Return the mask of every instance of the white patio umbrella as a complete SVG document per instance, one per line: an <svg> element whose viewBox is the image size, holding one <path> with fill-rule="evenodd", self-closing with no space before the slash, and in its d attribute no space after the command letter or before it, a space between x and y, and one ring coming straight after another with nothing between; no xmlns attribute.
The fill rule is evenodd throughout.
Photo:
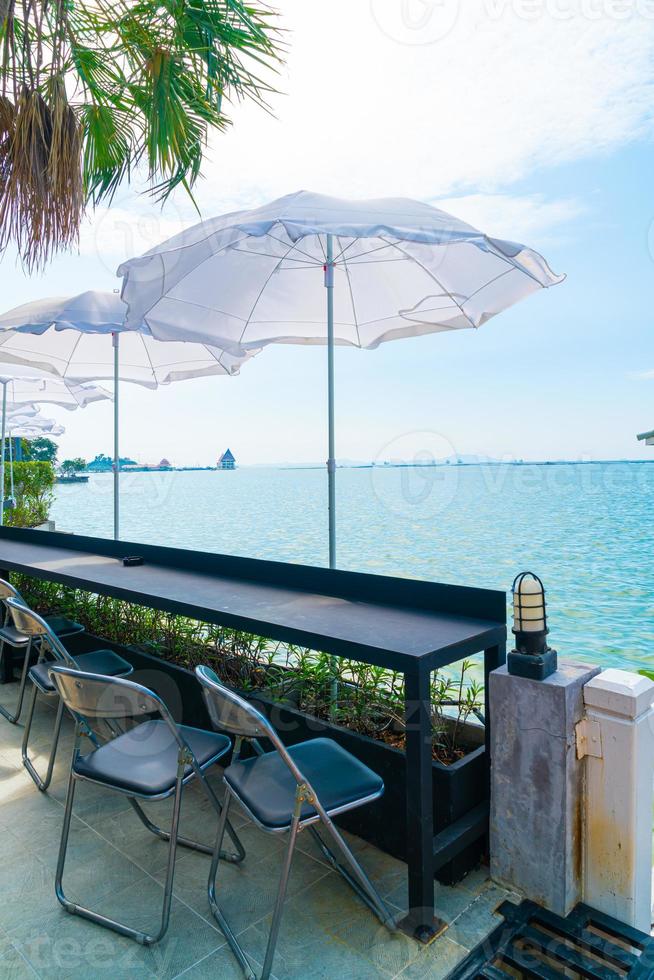
<svg viewBox="0 0 654 980"><path fill-rule="evenodd" d="M24 414L18 410L7 413L7 427L9 442L10 492L11 507L15 504L14 473L13 442L15 438L34 439L45 435L60 436L65 433L65 428L54 420L42 417L38 410ZM3 513L6 505L3 501Z"/></svg>
<svg viewBox="0 0 654 980"><path fill-rule="evenodd" d="M123 263L117 273L124 277L122 295L129 308L126 325L145 324L156 338L169 341L188 340L219 345L236 353L272 343L328 344L328 423L329 565L336 565L335 513L334 344L344 344L370 349L387 340L448 330L474 328L531 293L560 282L540 254L520 244L491 238L464 222L432 206L407 199L347 201L301 190L255 210L236 212L196 224L138 258Z"/></svg>
<svg viewBox="0 0 654 980"><path fill-rule="evenodd" d="M36 405L32 403L17 404L7 403L7 420L12 419L18 416L25 419L40 416L40 408Z"/></svg>
<svg viewBox="0 0 654 980"><path fill-rule="evenodd" d="M23 402L31 410L33 403L45 403L54 404L70 410L85 406L95 401L112 398L111 394L100 386L57 378L33 367L8 362L0 364L0 385L2 389L0 433L0 527L4 519L6 435L8 405L11 405L14 412Z"/></svg>
<svg viewBox="0 0 654 980"><path fill-rule="evenodd" d="M129 330L125 328L126 306L117 293L91 290L72 297L52 297L24 304L0 316L0 359L40 369L70 382L110 379L114 385L114 538L119 538L119 381L126 381L150 388L196 377L217 375L230 376L238 374L242 364L258 351L250 350L234 354L215 346L183 342L164 344L152 338L142 324L133 322Z"/></svg>
<svg viewBox="0 0 654 980"><path fill-rule="evenodd" d="M35 416L17 414L15 415L9 414L7 418L7 433L9 438L21 438L32 439L42 435L51 435L57 437L65 434L65 428L54 419L46 418L39 414Z"/></svg>

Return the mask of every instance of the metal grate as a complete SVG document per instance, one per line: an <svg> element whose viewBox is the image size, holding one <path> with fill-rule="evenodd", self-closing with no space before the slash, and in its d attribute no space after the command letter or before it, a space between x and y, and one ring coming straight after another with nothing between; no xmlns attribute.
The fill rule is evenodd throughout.
<svg viewBox="0 0 654 980"><path fill-rule="evenodd" d="M497 909L506 919L450 973L446 980L571 980L654 980L654 938L585 905L579 905L565 918L544 910L533 902L525 901L518 905L506 901Z"/></svg>

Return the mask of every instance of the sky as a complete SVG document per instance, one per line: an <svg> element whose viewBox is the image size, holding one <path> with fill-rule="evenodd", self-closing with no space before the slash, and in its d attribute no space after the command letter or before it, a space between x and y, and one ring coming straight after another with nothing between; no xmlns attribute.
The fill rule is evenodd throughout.
<svg viewBox="0 0 654 980"><path fill-rule="evenodd" d="M435 454L534 459L649 459L654 450L636 442L635 433L654 428L654 341L651 324L654 260L654 197L652 190L654 119L654 0L333 0L328 4L280 0L275 5L287 48L269 115L254 105L234 105L231 129L212 138L196 195L202 218L253 206L302 188L343 197L410 196L436 205L498 238L520 241L542 252L565 283L533 295L475 331L460 331L386 343L374 352L340 348L336 353L337 457L342 460L409 458L422 448ZM178 465L212 464L228 445L241 464L316 463L326 457L326 349L272 345L250 361L238 377L190 380L153 391L121 385L121 452L145 463L165 457ZM27 276L9 252L0 263L0 293L3 310L38 297L120 287L115 271L121 260L139 254L199 219L182 193L162 209L134 187L120 189L111 208L100 208L85 221L78 253L60 255L43 273ZM65 424L59 458L111 453L112 408L98 403L75 413L45 406L44 414Z"/></svg>

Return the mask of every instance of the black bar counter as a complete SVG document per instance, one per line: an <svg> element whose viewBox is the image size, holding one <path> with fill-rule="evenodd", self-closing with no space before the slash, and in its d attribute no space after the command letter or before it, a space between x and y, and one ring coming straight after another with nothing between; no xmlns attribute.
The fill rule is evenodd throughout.
<svg viewBox="0 0 654 980"><path fill-rule="evenodd" d="M431 729L430 672L483 651L486 674L504 662L506 634L506 601L504 592L221 555L52 532L2 527L0 531L0 569L14 571L174 613L398 671L406 677L408 862L410 912L408 926L427 939L433 923L434 837L431 768ZM142 565L124 567L122 557L138 555L145 559ZM486 703L487 735L489 715Z"/></svg>

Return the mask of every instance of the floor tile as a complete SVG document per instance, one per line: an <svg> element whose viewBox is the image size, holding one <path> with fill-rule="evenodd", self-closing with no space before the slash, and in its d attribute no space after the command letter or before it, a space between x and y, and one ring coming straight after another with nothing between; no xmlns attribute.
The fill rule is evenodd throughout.
<svg viewBox="0 0 654 980"><path fill-rule="evenodd" d="M444 980L448 975L468 954L468 950L446 937L441 937L431 945L421 950L416 958L397 976L396 980Z"/></svg>
<svg viewBox="0 0 654 980"><path fill-rule="evenodd" d="M178 976L180 980L243 980L243 973L234 955L229 948L223 947L197 963ZM251 964L255 973L260 974L262 965L252 959ZM277 980L274 974L272 980Z"/></svg>
<svg viewBox="0 0 654 980"><path fill-rule="evenodd" d="M153 977L150 954L146 948L125 937L104 929L95 924L68 913L58 905L55 910L35 924L23 936L18 948L39 976L57 978L61 980L84 980L100 978Z"/></svg>
<svg viewBox="0 0 654 980"><path fill-rule="evenodd" d="M252 849L247 834L248 828L242 828L247 854L243 863L237 865L222 861L219 865L217 880L217 891L218 901L227 918L231 928L237 934L265 916L272 910L277 892L282 863L282 853L276 840L271 843L270 837L251 827L250 832L254 840L274 847L274 851L266 856L251 855ZM207 882L211 859L204 855L188 852L178 862L175 874L174 893L204 917L213 921L207 898ZM325 867L299 851L294 857L288 892L288 896L293 896L329 873ZM164 873L157 874L158 881L163 881Z"/></svg>
<svg viewBox="0 0 654 980"><path fill-rule="evenodd" d="M169 929L163 940L155 945L145 948L146 956L144 960L150 970L161 980L175 977L225 944L224 937L217 927L208 922L179 900L174 897L171 908ZM159 927L163 894L162 885L147 877L143 882L112 894L103 904L103 914L119 919L134 927L154 933Z"/></svg>
<svg viewBox="0 0 654 980"><path fill-rule="evenodd" d="M418 944L402 934L391 934L353 893L346 883L333 871L286 902L274 971L281 977L333 978L342 976L371 977L393 977L411 962L419 952ZM270 924L269 917L242 934L243 945L259 960L263 960Z"/></svg>
<svg viewBox="0 0 654 980"><path fill-rule="evenodd" d="M451 940L466 948L471 949L483 940L496 925L503 921L501 916L495 911L502 902L511 897L512 893L491 884L453 921L448 930L447 936Z"/></svg>

